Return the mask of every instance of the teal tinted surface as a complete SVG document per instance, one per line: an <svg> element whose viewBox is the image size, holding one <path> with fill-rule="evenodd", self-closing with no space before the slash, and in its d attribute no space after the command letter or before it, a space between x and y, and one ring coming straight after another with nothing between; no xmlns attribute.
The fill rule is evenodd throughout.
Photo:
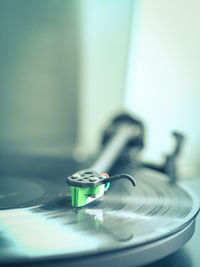
<svg viewBox="0 0 200 267"><path fill-rule="evenodd" d="M10 149L34 151L38 153L59 152L72 146L76 140L77 125L78 69L78 59L79 33L76 3L73 1L32 0L26 1L27 0L10 1L4 0L0 2L0 32L1 36L0 49L0 121L1 128L0 135L0 145Z"/></svg>

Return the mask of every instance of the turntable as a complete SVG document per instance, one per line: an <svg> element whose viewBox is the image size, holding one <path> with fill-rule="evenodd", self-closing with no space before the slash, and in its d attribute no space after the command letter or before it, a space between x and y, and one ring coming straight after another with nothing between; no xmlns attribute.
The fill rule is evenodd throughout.
<svg viewBox="0 0 200 267"><path fill-rule="evenodd" d="M142 162L138 154L144 146L144 127L141 121L127 114L123 114L116 117L104 132L101 150L95 158L80 164L71 158L48 158L14 155L1 155L0 162L0 265L6 265L63 266L131 266L145 265L152 263L156 267L163 258L170 259L170 255L184 246L192 236L195 230L195 222L199 208L199 200L187 185L179 181L176 166L176 160L182 148L183 136L177 132L173 133L176 143L175 148L171 154L167 155L165 161L160 165ZM110 177L104 172L109 173Z"/></svg>

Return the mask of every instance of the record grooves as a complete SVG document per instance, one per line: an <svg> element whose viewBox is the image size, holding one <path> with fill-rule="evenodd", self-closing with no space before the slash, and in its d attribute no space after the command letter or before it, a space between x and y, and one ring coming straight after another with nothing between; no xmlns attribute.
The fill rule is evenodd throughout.
<svg viewBox="0 0 200 267"><path fill-rule="evenodd" d="M170 184L165 176L153 171L144 169L137 171L133 170L134 174L137 178L137 191L129 186L129 182L114 182L108 193L98 200L85 207L76 209L71 207L69 189L65 188L65 190L60 186L54 187L54 195L50 200L43 196L43 203L40 196L38 199L39 206L34 208L30 201L30 208L0 210L0 223L3 234L1 232L1 240L6 246L1 247L0 254L1 262L6 262L8 258L7 251L9 251L9 262L15 262L19 259L26 262L27 258L35 259L62 258L69 259L74 257L90 255L112 251L122 250L128 248L136 248L141 246L145 247L150 243L162 240L186 228L191 222L198 211L198 201L189 191ZM50 178L47 184L47 179L43 185L43 191L49 191L49 188L55 186ZM62 185L62 178L59 179ZM48 185L47 189L44 185ZM34 234L30 233L34 230Z"/></svg>
<svg viewBox="0 0 200 267"><path fill-rule="evenodd" d="M127 115L121 115L114 119L104 135L104 146L91 168L94 172L83 171L91 162L80 164L70 158L46 158L15 155L11 156L1 155L0 161L0 264L36 265L63 266L67 264L71 266L136 266L149 263L166 256L183 246L191 237L194 231L195 219L199 209L199 200L189 189L178 183L175 162L178 155L183 137L179 134L173 134L177 141L174 151L166 157L166 161L160 166L153 164L147 165L141 163L134 158L127 158L131 149L138 152L143 146L144 128L141 122ZM89 192L86 198L80 201L73 196L73 192L76 192L75 196L82 192ZM101 184L101 180L110 185L109 190L99 194L97 188L105 188L105 184ZM82 173L92 175L84 181ZM74 179L72 188L65 182ZM112 175L109 181L109 175L101 174L109 170ZM84 189L85 182L89 187L91 181L93 187ZM95 188L95 180L99 183ZM130 179L120 179L125 177Z"/></svg>

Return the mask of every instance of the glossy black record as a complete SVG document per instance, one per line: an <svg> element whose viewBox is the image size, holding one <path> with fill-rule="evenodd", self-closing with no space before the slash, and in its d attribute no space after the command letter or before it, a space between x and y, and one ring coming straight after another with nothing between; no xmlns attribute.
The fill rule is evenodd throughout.
<svg viewBox="0 0 200 267"><path fill-rule="evenodd" d="M107 193L101 198L81 208L72 208L69 188L65 185L64 166L59 165L62 170L58 178L51 170L48 177L48 171L44 168L45 177L40 172L40 177L35 176L38 172L29 171L29 179L25 180L30 182L30 188L32 183L32 188L38 192L38 197L31 200L31 196L12 208L5 209L7 204L3 206L0 212L0 227L1 231L0 240L0 258L1 262L25 262L28 260L40 260L59 259L72 260L78 257L92 257L104 253L120 251L131 248L135 251L139 248L158 242L176 234L177 232L184 231L192 221L198 210L198 201L189 190L178 185L170 184L165 176L152 171L142 169L134 173L137 183L137 188L132 187L129 181L123 180L117 182L113 182ZM2 180L9 176L4 173L0 176ZM44 198L45 192L49 192L48 198ZM9 181L15 179L10 176ZM57 168L55 163L54 171ZM25 208L20 207L25 204Z"/></svg>

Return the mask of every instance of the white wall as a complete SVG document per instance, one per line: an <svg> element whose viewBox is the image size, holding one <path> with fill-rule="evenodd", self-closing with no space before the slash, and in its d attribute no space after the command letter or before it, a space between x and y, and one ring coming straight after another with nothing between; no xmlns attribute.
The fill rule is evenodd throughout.
<svg viewBox="0 0 200 267"><path fill-rule="evenodd" d="M12 4L6 0L1 0L0 5L0 31L1 35L0 52L1 59L0 64L0 123L1 127L0 138L0 146L9 149L28 153L57 154L64 154L72 150L77 142L77 135L80 144L92 152L97 148L100 135L107 119L122 108L123 93L126 68L127 52L133 0L72 0L68 1L62 0L58 1L50 0L19 0Z"/></svg>
<svg viewBox="0 0 200 267"><path fill-rule="evenodd" d="M174 128L186 134L186 138L184 153L180 164L183 175L195 175L200 172L200 72L200 18L199 14L200 8L200 0L185 0L163 1L157 0L145 1L135 1L135 7L138 11L137 16L133 18L132 39L130 52L130 58L126 89L125 106L136 113L145 120L147 128L147 143L145 155L145 159L150 159L159 160L163 152L169 151L173 144L169 134Z"/></svg>
<svg viewBox="0 0 200 267"><path fill-rule="evenodd" d="M81 94L79 107L80 115L79 144L93 153L97 148L99 144L99 140L105 125L105 121L111 119L111 116L122 109L125 78L129 36L132 8L132 0L116 0L82 0L80 7L80 38L81 42L80 61L80 90Z"/></svg>
<svg viewBox="0 0 200 267"><path fill-rule="evenodd" d="M80 50L79 31L79 17L77 13L77 5L76 1L55 0L22 0L14 1L0 0L0 35L1 37L0 46L0 142L1 151L4 149L18 152L42 154L62 154L72 150L76 141L77 131L77 109L78 93L79 59L78 55Z"/></svg>

